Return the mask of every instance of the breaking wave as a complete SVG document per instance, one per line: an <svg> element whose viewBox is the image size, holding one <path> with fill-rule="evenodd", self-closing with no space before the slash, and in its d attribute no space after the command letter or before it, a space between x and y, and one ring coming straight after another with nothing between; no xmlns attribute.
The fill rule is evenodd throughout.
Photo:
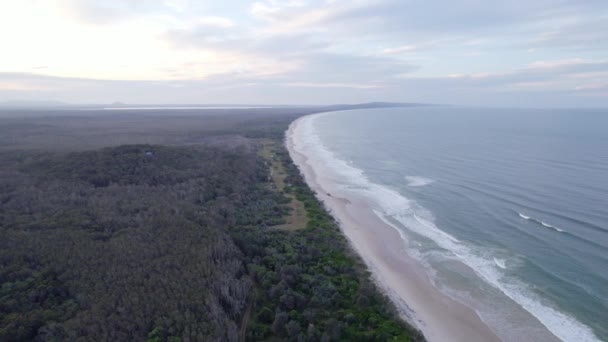
<svg viewBox="0 0 608 342"><path fill-rule="evenodd" d="M539 220L523 214L522 213L518 213L519 217L526 220L540 225L547 228L554 230L558 232L564 232L564 230L553 225L547 223L541 220Z"/></svg>
<svg viewBox="0 0 608 342"><path fill-rule="evenodd" d="M420 187L428 185L435 182L434 181L434 180L428 178L417 176L406 176L405 178L408 183L406 184L410 187Z"/></svg>
<svg viewBox="0 0 608 342"><path fill-rule="evenodd" d="M511 278L506 281L504 271L508 268L504 260L479 252L483 247L475 246L461 241L450 234L438 228L434 222L432 213L411 199L407 198L392 188L375 183L368 179L363 171L340 159L324 146L317 134L313 124L315 119L329 113L324 113L303 118L296 128L302 145L295 147L310 159L318 164L329 168L331 175L326 174L322 176L347 192L353 192L370 200L377 208L371 208L384 222L394 221L410 232L428 239L445 251L452 258L456 259L470 267L483 281L502 292L534 316L554 334L561 339L569 341L598 341L590 328L581 323L571 316L552 307L532 292L526 284ZM519 217L562 232L562 230L520 213ZM397 225L391 224L393 228L401 230ZM405 239L401 231L401 236Z"/></svg>

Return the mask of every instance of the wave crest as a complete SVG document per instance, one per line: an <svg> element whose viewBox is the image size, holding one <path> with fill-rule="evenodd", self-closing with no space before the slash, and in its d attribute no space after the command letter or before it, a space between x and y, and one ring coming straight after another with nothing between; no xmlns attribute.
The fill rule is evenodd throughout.
<svg viewBox="0 0 608 342"><path fill-rule="evenodd" d="M553 225L547 223L541 220L539 220L523 214L522 213L518 213L519 217L520 217L526 220L540 225L544 227L549 228L558 232L564 232L564 230Z"/></svg>
<svg viewBox="0 0 608 342"><path fill-rule="evenodd" d="M428 185L435 182L434 180L427 178L419 176L406 176L405 178L408 183L407 185L410 187L420 187Z"/></svg>
<svg viewBox="0 0 608 342"><path fill-rule="evenodd" d="M331 172L318 173L317 177L321 177L348 192L354 192L371 200L376 206L372 209L385 223L394 220L399 225L391 224L392 228L397 228L402 238L407 241L407 236L401 235L401 226L408 232L421 236L431 241L452 257L457 259L472 269L479 277L517 303L534 316L554 334L559 338L564 340L593 341L598 340L589 328L568 314L555 309L544 300L531 291L527 285L514 279L505 282L504 272L507 267L505 260L497 259L490 255L482 255L477 251L478 247L469 244L438 228L432 214L413 200L404 196L395 189L370 181L363 170L359 169L339 158L323 144L313 123L317 119L331 113L323 113L304 118L297 126L299 144L295 148L313 162L311 166L322 165L324 171ZM519 212L520 218L537 221L542 226L542 221L536 220ZM410 251L416 253L415 249Z"/></svg>

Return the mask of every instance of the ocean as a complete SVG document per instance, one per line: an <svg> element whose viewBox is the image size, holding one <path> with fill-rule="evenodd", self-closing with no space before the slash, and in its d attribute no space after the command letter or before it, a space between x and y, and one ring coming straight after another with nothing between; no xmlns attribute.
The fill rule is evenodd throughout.
<svg viewBox="0 0 608 342"><path fill-rule="evenodd" d="M336 185L369 199L370 207L384 222L399 230L407 253L424 265L435 286L444 294L474 309L485 323L503 339L510 340L512 336L528 336L534 341L534 330L529 330L521 312L531 313L554 335L565 341L585 341L608 340L608 110L545 110L444 107L409 107L333 112L307 117L309 140L315 142L317 153L325 155L328 166L339 169L341 176ZM458 262L469 268L455 267Z"/></svg>

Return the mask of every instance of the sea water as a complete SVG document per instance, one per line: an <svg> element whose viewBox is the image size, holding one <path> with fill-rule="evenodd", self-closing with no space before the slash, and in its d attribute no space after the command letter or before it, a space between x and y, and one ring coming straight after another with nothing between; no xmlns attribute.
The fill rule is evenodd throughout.
<svg viewBox="0 0 608 342"><path fill-rule="evenodd" d="M527 338L533 340L536 332L521 313L530 313L558 338L568 341L608 340L608 110L539 110L444 107L412 107L334 112L305 117L308 137L316 142L317 152L325 154L346 177L341 178L341 185L370 198L377 206L371 209L384 221L399 230L407 247L407 252L425 265L435 285L447 295L472 307L499 336L507 340Z"/></svg>

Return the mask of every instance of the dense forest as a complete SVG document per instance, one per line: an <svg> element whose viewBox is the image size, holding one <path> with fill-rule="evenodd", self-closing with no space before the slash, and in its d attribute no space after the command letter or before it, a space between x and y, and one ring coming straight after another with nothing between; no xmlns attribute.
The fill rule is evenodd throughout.
<svg viewBox="0 0 608 342"><path fill-rule="evenodd" d="M61 124L54 127L52 118L0 119L0 129L11 134L0 147L0 341L284 341L394 341L422 340L421 334L399 319L393 308L376 289L360 260L351 250L336 224L305 184L281 143L287 124L301 113L285 115L227 115L223 122L216 115L181 118L184 132L162 130L162 117L139 119L131 117L113 118L124 125L108 125L109 119L70 117L57 119ZM272 184L268 160L260 155L260 138L274 141L274 157L285 167L287 187L279 189ZM288 216L292 197L303 203L308 217L306 225L292 231L278 229ZM94 140L80 147L59 142L49 145L63 131L62 140L77 141L87 136L82 131L67 133L62 130L67 124L88 127L84 132L96 132ZM129 131L140 131L120 144L115 141Z"/></svg>

